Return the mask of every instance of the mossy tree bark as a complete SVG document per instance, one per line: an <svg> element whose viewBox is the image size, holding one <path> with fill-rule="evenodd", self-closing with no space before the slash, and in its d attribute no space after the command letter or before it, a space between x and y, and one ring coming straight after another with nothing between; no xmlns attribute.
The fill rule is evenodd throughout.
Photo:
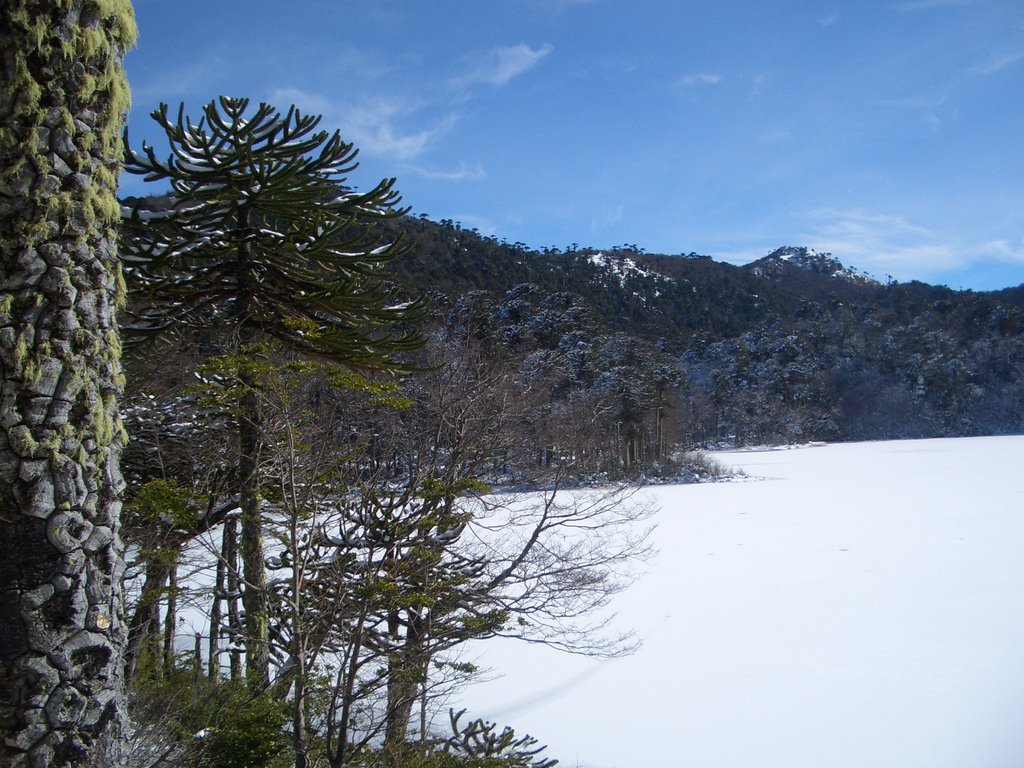
<svg viewBox="0 0 1024 768"><path fill-rule="evenodd" d="M117 464L125 436L117 413L122 384L116 311L122 293L115 234L119 212L115 193L123 124L129 96L120 60L136 34L129 0L5 0L0 6L0 700L1 762L6 766L117 766L122 764L120 745L123 725L120 668L125 633L120 588L122 561L119 527L121 479Z"/></svg>

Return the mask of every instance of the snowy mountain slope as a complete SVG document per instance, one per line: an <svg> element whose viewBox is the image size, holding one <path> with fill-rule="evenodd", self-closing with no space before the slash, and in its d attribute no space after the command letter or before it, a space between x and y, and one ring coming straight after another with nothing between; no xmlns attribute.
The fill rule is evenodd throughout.
<svg viewBox="0 0 1024 768"><path fill-rule="evenodd" d="M780 279L792 274L792 270L800 270L834 280L857 284L880 285L878 281L869 276L843 264L829 253L820 252L804 247L785 246L776 250L767 256L742 267L758 277Z"/></svg>

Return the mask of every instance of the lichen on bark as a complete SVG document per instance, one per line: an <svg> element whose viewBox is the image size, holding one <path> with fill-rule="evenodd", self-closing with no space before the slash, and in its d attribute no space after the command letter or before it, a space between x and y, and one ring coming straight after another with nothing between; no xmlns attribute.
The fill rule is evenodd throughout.
<svg viewBox="0 0 1024 768"><path fill-rule="evenodd" d="M0 7L0 734L0 763L6 766L118 766L121 761L119 744L123 722L119 661L125 635L120 592L121 550L119 528L121 480L117 462L125 438L117 409L122 381L115 317L123 286L116 251L117 204L116 191L121 132L130 97L121 62L136 33L129 0L6 0Z"/></svg>

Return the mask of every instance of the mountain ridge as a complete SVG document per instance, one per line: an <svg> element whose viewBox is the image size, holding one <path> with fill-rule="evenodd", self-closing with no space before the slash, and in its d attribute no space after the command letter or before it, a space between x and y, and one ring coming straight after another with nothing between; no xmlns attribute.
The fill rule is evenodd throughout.
<svg viewBox="0 0 1024 768"><path fill-rule="evenodd" d="M844 264L830 254L798 246L783 246L746 265L736 266L696 254L649 254L633 245L604 249L573 247L536 251L463 229L454 223L406 219L394 228L413 244L396 268L396 276L410 286L433 293L442 308L470 292L478 296L476 306L490 306L489 333L501 338L503 324L518 324L508 335L523 345L529 323L544 325L544 296L565 295L594 322L582 332L596 344L607 335L619 334L657 351L682 377L674 398L683 442L704 445L1013 433L1024 432L1024 285L993 291L955 290L918 281L883 283Z"/></svg>

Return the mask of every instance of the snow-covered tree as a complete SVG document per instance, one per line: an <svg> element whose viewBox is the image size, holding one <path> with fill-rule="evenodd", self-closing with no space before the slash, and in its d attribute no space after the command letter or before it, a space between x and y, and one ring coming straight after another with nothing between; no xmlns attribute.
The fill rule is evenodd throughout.
<svg viewBox="0 0 1024 768"><path fill-rule="evenodd" d="M288 348L334 359L353 369L378 370L396 367L394 353L411 350L420 345L419 329L414 323L422 303L405 301L383 268L404 249L399 241L381 244L375 223L404 214L393 179L385 179L365 193L354 192L345 185L356 167L357 150L335 133L318 129L322 117L302 114L293 106L284 115L267 103L250 110L249 100L223 97L204 106L202 117L194 124L180 108L176 119L170 119L166 103L151 114L165 134L171 154L161 160L153 146L143 143L141 151L127 150L124 170L170 186L169 197L161 202L143 200L127 214L123 251L127 278L136 297L130 333L157 334L188 327L206 332L217 328L238 336L242 343L268 336L283 342Z"/></svg>
<svg viewBox="0 0 1024 768"><path fill-rule="evenodd" d="M137 204L126 220L123 247L127 277L134 294L130 333L157 336L185 329L221 334L227 354L260 357L260 344L273 340L292 350L319 356L358 370L393 371L403 368L395 356L421 344L417 320L423 303L404 300L382 269L402 251L399 242L380 244L376 223L402 214L393 179L385 179L365 194L353 192L345 184L356 166L354 145L344 142L338 133L319 130L320 116L303 115L294 106L283 114L266 103L251 109L248 100L223 97L206 105L197 123L186 117L183 105L173 120L164 104L151 115L165 134L170 154L160 159L155 148L144 143L140 152L126 150L125 170L171 186L165 205ZM251 684L258 689L269 683L268 624L260 500L262 439L260 401L254 379L242 365L237 417L239 493L248 668Z"/></svg>

